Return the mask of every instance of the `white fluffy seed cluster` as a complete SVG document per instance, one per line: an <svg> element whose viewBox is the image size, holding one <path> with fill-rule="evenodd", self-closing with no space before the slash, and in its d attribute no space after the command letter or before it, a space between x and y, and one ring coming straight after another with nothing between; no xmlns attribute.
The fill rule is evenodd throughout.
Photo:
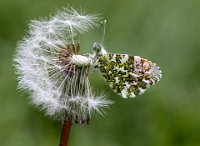
<svg viewBox="0 0 200 146"><path fill-rule="evenodd" d="M84 79L86 87L87 93L83 95L78 93L76 95L63 93L66 88L65 84L70 85L70 76L64 74L63 71L64 70L62 64L59 64L59 56L62 51L67 45L74 44L78 44L78 37L92 28L96 27L98 18L96 15L82 15L73 9L72 8L68 9L64 9L56 13L56 15L52 16L48 19L38 20L32 20L29 26L29 31L27 35L18 45L14 59L15 63L16 71L18 75L19 84L19 88L30 92L31 98L32 103L46 111L46 114L55 117L63 119L64 118L72 118L72 120L79 120L78 123L84 122L84 120L88 120L88 116L90 117L92 112L102 113L102 108L107 107L110 102L108 100L104 99L102 95L95 97L91 91L87 77Z"/></svg>

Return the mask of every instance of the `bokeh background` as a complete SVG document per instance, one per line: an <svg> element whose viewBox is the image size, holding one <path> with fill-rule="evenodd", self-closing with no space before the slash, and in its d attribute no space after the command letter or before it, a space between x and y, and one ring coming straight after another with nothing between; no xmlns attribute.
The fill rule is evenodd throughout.
<svg viewBox="0 0 200 146"><path fill-rule="evenodd" d="M13 66L13 57L15 50L17 41L21 40L27 30L27 25L30 20L48 16L53 13L58 9L68 6L91 13L101 13L103 18L107 19L106 35L104 43L105 47L111 52L124 53L141 56L159 64L163 72L163 77L160 82L155 85L144 94L134 99L123 99L112 92L99 74L95 73L91 74L90 78L92 86L97 91L104 90L111 100L115 101L104 117L94 117L89 125L74 125L71 133L69 145L72 146L200 146L200 37L200 0L91 0L1 0L0 3L0 146L57 146L59 142L61 123L44 116L43 112L39 111L29 103L28 94L16 90L17 84L16 77ZM83 53L90 52L94 41L100 41L102 35L100 30L96 30L81 38L81 48Z"/></svg>

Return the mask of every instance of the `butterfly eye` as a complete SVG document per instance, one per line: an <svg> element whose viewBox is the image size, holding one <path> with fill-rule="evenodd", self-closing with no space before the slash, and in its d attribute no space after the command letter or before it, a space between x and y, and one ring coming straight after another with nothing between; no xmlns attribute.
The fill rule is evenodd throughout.
<svg viewBox="0 0 200 146"><path fill-rule="evenodd" d="M93 51L98 52L100 52L102 48L101 44L95 42L93 45Z"/></svg>

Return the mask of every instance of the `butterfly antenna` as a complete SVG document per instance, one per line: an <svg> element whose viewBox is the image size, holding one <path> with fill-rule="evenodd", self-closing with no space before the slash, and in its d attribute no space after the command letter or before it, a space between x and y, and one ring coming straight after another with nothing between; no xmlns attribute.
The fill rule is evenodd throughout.
<svg viewBox="0 0 200 146"><path fill-rule="evenodd" d="M78 35L78 42L80 45L80 35Z"/></svg>
<svg viewBox="0 0 200 146"><path fill-rule="evenodd" d="M101 23L101 24L103 28L103 33L102 37L101 44L103 44L105 36L106 26L106 20L102 20Z"/></svg>

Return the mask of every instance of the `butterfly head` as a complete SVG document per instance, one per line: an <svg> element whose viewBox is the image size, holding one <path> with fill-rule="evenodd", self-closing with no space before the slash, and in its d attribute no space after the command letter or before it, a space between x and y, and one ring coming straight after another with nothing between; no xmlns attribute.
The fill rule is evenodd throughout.
<svg viewBox="0 0 200 146"><path fill-rule="evenodd" d="M100 43L95 42L93 45L93 53L94 57L101 56L107 54L107 52L104 48Z"/></svg>

